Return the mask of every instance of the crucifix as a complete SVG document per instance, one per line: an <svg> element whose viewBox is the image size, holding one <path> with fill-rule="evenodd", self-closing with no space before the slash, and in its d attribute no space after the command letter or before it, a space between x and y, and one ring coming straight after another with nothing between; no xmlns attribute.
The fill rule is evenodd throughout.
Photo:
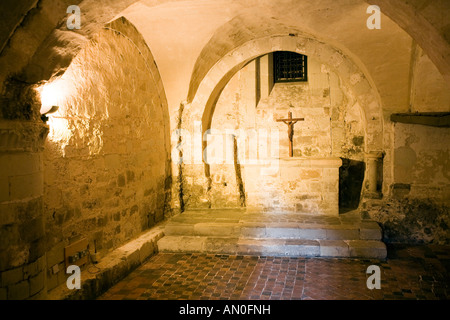
<svg viewBox="0 0 450 320"><path fill-rule="evenodd" d="M292 118L292 112L289 112L288 115L288 119L279 119L275 120L278 122L282 122L288 125L288 129L289 147L289 156L292 157L293 157L293 143L294 129L294 125L299 121L304 121L304 118Z"/></svg>

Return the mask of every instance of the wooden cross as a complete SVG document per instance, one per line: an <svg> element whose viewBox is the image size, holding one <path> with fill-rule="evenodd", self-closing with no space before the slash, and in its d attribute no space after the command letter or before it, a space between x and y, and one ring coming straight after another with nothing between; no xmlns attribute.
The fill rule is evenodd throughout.
<svg viewBox="0 0 450 320"><path fill-rule="evenodd" d="M288 125L288 129L289 147L289 156L292 157L293 157L293 143L294 129L294 125L299 121L304 121L304 118L292 118L292 112L289 112L288 115L288 119L279 119L275 120L278 122L282 122Z"/></svg>

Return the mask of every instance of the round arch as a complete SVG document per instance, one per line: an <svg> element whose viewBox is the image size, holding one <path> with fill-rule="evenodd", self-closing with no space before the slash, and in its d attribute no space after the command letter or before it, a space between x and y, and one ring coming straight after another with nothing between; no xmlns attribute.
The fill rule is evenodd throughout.
<svg viewBox="0 0 450 320"><path fill-rule="evenodd" d="M377 91L371 83L363 70L350 58L341 51L332 46L308 36L294 35L273 35L248 41L228 53L217 61L198 84L198 88L191 88L190 92L195 92L187 101L190 105L189 112L183 120L184 127L189 130L194 121L201 121L203 133L210 128L215 106L222 91L236 72L249 62L258 57L276 51L291 51L313 57L333 70L353 92L362 109L365 123L366 144L365 146L366 152L383 150L383 118L381 104ZM197 76L193 74L193 79Z"/></svg>

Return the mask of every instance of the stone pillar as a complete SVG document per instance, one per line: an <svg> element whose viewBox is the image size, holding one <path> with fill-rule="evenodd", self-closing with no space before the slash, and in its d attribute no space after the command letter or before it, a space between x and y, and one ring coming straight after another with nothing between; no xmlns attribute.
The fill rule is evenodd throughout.
<svg viewBox="0 0 450 320"><path fill-rule="evenodd" d="M18 300L32 298L43 298L46 294L46 268L43 208L43 164L42 155L44 144L48 131L48 127L38 120L31 121L21 120L0 120L0 259L0 300L7 299Z"/></svg>
<svg viewBox="0 0 450 320"><path fill-rule="evenodd" d="M366 190L365 195L369 198L381 198L381 190L378 190L377 185L379 179L378 174L378 165L382 158L383 153L379 151L372 151L365 154L366 162L366 167L367 165L366 172L367 176L366 179Z"/></svg>

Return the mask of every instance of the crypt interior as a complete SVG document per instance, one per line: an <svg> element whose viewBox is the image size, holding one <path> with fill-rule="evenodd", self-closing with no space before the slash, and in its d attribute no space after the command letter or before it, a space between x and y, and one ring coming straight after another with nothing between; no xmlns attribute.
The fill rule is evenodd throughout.
<svg viewBox="0 0 450 320"><path fill-rule="evenodd" d="M390 1L386 0L171 0L2 0L0 8L0 300L96 298L153 256L173 253L337 259L387 259L390 244L450 246L450 23L450 2L443 0ZM68 265L80 265L83 276L82 290L70 291L66 285ZM77 6L79 12L68 10L68 6Z"/></svg>

